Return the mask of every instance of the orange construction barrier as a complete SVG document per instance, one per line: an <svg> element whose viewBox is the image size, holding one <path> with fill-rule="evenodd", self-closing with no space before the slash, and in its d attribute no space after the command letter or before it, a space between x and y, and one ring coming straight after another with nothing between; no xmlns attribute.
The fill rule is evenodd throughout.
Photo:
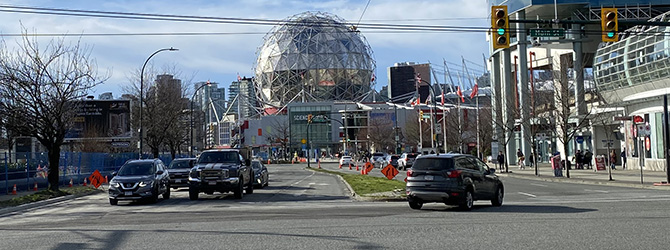
<svg viewBox="0 0 670 250"><path fill-rule="evenodd" d="M84 177L83 186L87 186L87 178L85 178Z"/></svg>
<svg viewBox="0 0 670 250"><path fill-rule="evenodd" d="M17 191L16 184L14 184L13 189L11 193L13 195L17 195Z"/></svg>
<svg viewBox="0 0 670 250"><path fill-rule="evenodd" d="M37 182L34 182L33 192L34 191L38 191L38 186Z"/></svg>
<svg viewBox="0 0 670 250"><path fill-rule="evenodd" d="M73 180L71 179L70 178L69 185L67 186L72 187L73 187Z"/></svg>

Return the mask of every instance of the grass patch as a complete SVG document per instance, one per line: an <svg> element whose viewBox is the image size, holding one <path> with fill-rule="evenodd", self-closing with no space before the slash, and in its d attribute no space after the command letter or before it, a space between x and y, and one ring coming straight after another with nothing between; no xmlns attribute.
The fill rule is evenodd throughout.
<svg viewBox="0 0 670 250"><path fill-rule="evenodd" d="M48 199L69 195L91 193L102 192L102 190L91 187L75 186L77 187L65 187L56 192L48 190L39 191L28 195L16 197L9 200L4 201L0 201L0 208L15 206Z"/></svg>
<svg viewBox="0 0 670 250"><path fill-rule="evenodd" d="M366 195L385 192L388 192L396 190L405 190L405 184L403 181L395 180L390 180L384 177L377 177L366 175L354 174L350 174L333 171L322 169L311 169L315 171L328 173L338 175L342 177L352 188L356 194L361 195Z"/></svg>

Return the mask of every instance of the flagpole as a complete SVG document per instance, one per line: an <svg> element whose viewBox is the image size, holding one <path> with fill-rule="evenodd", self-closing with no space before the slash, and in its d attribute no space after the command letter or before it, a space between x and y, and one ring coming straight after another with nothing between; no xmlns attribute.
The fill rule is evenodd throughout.
<svg viewBox="0 0 670 250"><path fill-rule="evenodd" d="M442 110L442 120L443 144L444 152L447 153L447 147L446 124L446 118L445 114L444 97L445 99L444 92L444 85L441 86L442 98L441 102ZM446 80L445 83L446 85Z"/></svg>
<svg viewBox="0 0 670 250"><path fill-rule="evenodd" d="M419 135L420 143L419 141L418 151L421 151L423 147L422 128L422 114L420 104L421 104L420 99L419 89L420 74L419 74L415 76L415 91L416 95L417 106L419 110L418 114L419 130Z"/></svg>
<svg viewBox="0 0 670 250"><path fill-rule="evenodd" d="M431 140L430 138L431 144L431 150L435 150L435 146L434 129L434 122L433 118L434 112L434 108L433 110L434 105L431 105L430 108L430 113L431 111L430 118L430 122ZM429 94L432 93L427 99L434 95L434 91L432 91L432 87L429 83L430 91L429 89ZM434 103L435 100L431 101Z"/></svg>
<svg viewBox="0 0 670 250"><path fill-rule="evenodd" d="M458 149L459 147L459 153L463 153L462 148L462 132L461 119L461 115L460 104L462 100L460 99L458 101L457 107L458 119L458 134L459 138L458 143L459 141ZM462 98L462 93L460 88L461 82L461 78L460 73L457 72L458 77L459 81L458 91L457 93L459 97L460 98Z"/></svg>
<svg viewBox="0 0 670 250"><path fill-rule="evenodd" d="M483 155L481 152L480 137L480 133L479 114L479 100L477 92L474 97L476 98L476 124L477 130L476 134L477 138L477 152L479 156L480 159L482 159Z"/></svg>

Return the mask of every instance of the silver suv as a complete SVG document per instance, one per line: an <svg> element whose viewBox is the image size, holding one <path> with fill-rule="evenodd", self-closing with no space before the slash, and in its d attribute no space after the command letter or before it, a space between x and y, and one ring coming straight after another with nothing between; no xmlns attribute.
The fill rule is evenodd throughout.
<svg viewBox="0 0 670 250"><path fill-rule="evenodd" d="M398 160L398 165L401 170L403 170L407 168L411 168L414 162L414 161L418 155L418 153L403 153Z"/></svg>
<svg viewBox="0 0 670 250"><path fill-rule="evenodd" d="M457 205L464 210L471 210L474 200L490 200L493 206L502 206L504 194L504 186L495 173L495 169L491 169L482 161L470 155L458 154L440 154L438 155L423 155L418 157L411 168L407 172L406 192L409 205L412 209L420 209L424 203L435 202L441 202L447 205Z"/></svg>

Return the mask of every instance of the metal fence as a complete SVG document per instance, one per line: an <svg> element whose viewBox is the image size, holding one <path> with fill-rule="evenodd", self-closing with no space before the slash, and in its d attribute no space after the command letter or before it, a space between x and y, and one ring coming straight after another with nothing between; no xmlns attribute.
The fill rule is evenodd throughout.
<svg viewBox="0 0 670 250"><path fill-rule="evenodd" d="M0 195L10 193L16 184L18 190L31 190L36 183L42 189L48 186L46 177L49 169L48 158L47 152L36 152L34 153L23 153L13 154L4 153L0 158L0 188L4 187L6 192L0 192ZM118 170L126 161L133 159L138 159L138 153L95 153L73 152L63 152L60 157L59 172L59 177L60 185L69 185L71 180L73 185L81 185L86 177L97 169L102 175L111 177L111 173ZM162 154L158 157L168 166L172 160L171 154ZM153 155L143 155L143 159L153 158ZM188 157L185 155L180 155L175 158Z"/></svg>

